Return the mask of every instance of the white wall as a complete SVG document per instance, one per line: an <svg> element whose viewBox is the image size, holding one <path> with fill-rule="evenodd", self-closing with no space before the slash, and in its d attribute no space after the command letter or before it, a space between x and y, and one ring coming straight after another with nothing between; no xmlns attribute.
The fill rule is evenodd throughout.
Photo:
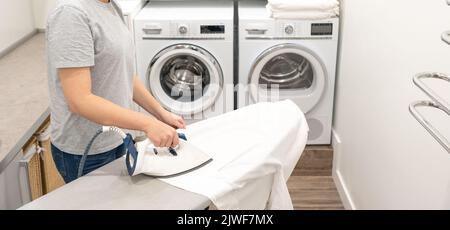
<svg viewBox="0 0 450 230"><path fill-rule="evenodd" d="M341 194L355 209L450 209L450 156L419 124L408 112L408 105L413 101L427 98L412 83L412 77L419 72L434 71L450 73L450 47L440 40L441 32L450 29L450 8L444 0L343 0L341 49L334 125L335 133L340 140L341 144L334 140L334 146L336 151L334 176L338 186L346 188L346 194L341 189ZM427 115L433 123L440 127L450 139L450 117L431 110ZM450 84L439 82L433 85L450 102Z"/></svg>
<svg viewBox="0 0 450 230"><path fill-rule="evenodd" d="M44 30L46 26L47 16L50 11L55 7L56 1L57 0L32 0L33 4L33 8L34 14L35 25L37 29Z"/></svg>
<svg viewBox="0 0 450 230"><path fill-rule="evenodd" d="M31 0L0 0L0 53L18 41L25 36L31 33L35 29L32 9L32 5Z"/></svg>

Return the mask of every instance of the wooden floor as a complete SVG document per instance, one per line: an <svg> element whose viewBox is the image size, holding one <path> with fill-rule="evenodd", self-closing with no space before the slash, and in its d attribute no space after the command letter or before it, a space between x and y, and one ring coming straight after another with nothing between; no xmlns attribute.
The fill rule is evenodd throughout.
<svg viewBox="0 0 450 230"><path fill-rule="evenodd" d="M344 209L332 177L332 168L333 150L328 146L312 146L306 148L297 166L288 182L289 189L295 210L340 210Z"/></svg>

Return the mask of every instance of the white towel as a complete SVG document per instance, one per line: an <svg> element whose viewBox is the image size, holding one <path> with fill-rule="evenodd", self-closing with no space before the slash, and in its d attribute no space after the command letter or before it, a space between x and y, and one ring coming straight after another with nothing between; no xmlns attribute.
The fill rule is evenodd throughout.
<svg viewBox="0 0 450 230"><path fill-rule="evenodd" d="M310 19L314 20L325 19L331 18L339 16L339 7L327 10L296 10L292 11L273 9L271 5L267 4L267 6L266 7L271 17L277 19Z"/></svg>
<svg viewBox="0 0 450 230"><path fill-rule="evenodd" d="M309 129L304 115L292 101L284 101L275 103L261 103L244 108L210 119L190 125L187 130L188 141L212 156L214 160L209 164L193 172L177 177L162 180L177 187L206 196L211 200L218 209L294 209L286 184L305 147Z"/></svg>
<svg viewBox="0 0 450 230"><path fill-rule="evenodd" d="M268 0L268 5L269 5L274 9L282 11L304 11L302 10L311 11L325 11L334 9L339 6L339 1L337 0Z"/></svg>

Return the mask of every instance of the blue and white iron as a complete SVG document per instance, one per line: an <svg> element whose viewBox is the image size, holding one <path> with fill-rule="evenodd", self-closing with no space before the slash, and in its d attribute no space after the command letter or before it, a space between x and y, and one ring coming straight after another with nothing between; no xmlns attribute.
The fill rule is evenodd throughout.
<svg viewBox="0 0 450 230"><path fill-rule="evenodd" d="M180 141L178 146L175 148L157 148L151 143L149 139L132 144L130 142L126 157L126 162L129 175L132 176L143 174L155 177L163 178L178 176L195 170L207 164L212 161L212 158L208 155L188 142L184 134L178 133ZM137 147L133 149L134 145Z"/></svg>
<svg viewBox="0 0 450 230"><path fill-rule="evenodd" d="M86 158L93 141L102 133L107 132L113 132L117 133L122 137L126 151L126 164L129 176L135 176L141 174L149 175L149 176L161 178L175 177L195 170L211 162L213 160L210 156L188 142L186 136L182 133L178 133L180 141L179 145L174 148L156 148L147 137L141 141L135 141L130 134L124 133L120 128L105 126L98 132L94 136L88 145L79 166L78 176L81 177L86 159Z"/></svg>

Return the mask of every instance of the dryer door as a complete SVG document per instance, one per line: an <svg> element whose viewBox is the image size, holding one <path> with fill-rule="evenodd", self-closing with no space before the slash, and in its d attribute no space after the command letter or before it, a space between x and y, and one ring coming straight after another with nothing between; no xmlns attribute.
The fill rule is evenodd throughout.
<svg viewBox="0 0 450 230"><path fill-rule="evenodd" d="M213 105L222 91L223 83L223 75L222 70L217 60L208 52L202 48L194 45L186 44L182 44L169 47L163 50L152 60L147 72L147 78L148 86L154 97L167 109L177 114L184 115L193 115L206 110Z"/></svg>
<svg viewBox="0 0 450 230"><path fill-rule="evenodd" d="M249 76L249 90L251 99L255 102L262 101L274 101L287 99L291 99L299 105L304 113L311 111L320 101L325 91L327 74L324 64L317 55L305 47L294 44L281 44L268 49L259 56L252 67Z"/></svg>

